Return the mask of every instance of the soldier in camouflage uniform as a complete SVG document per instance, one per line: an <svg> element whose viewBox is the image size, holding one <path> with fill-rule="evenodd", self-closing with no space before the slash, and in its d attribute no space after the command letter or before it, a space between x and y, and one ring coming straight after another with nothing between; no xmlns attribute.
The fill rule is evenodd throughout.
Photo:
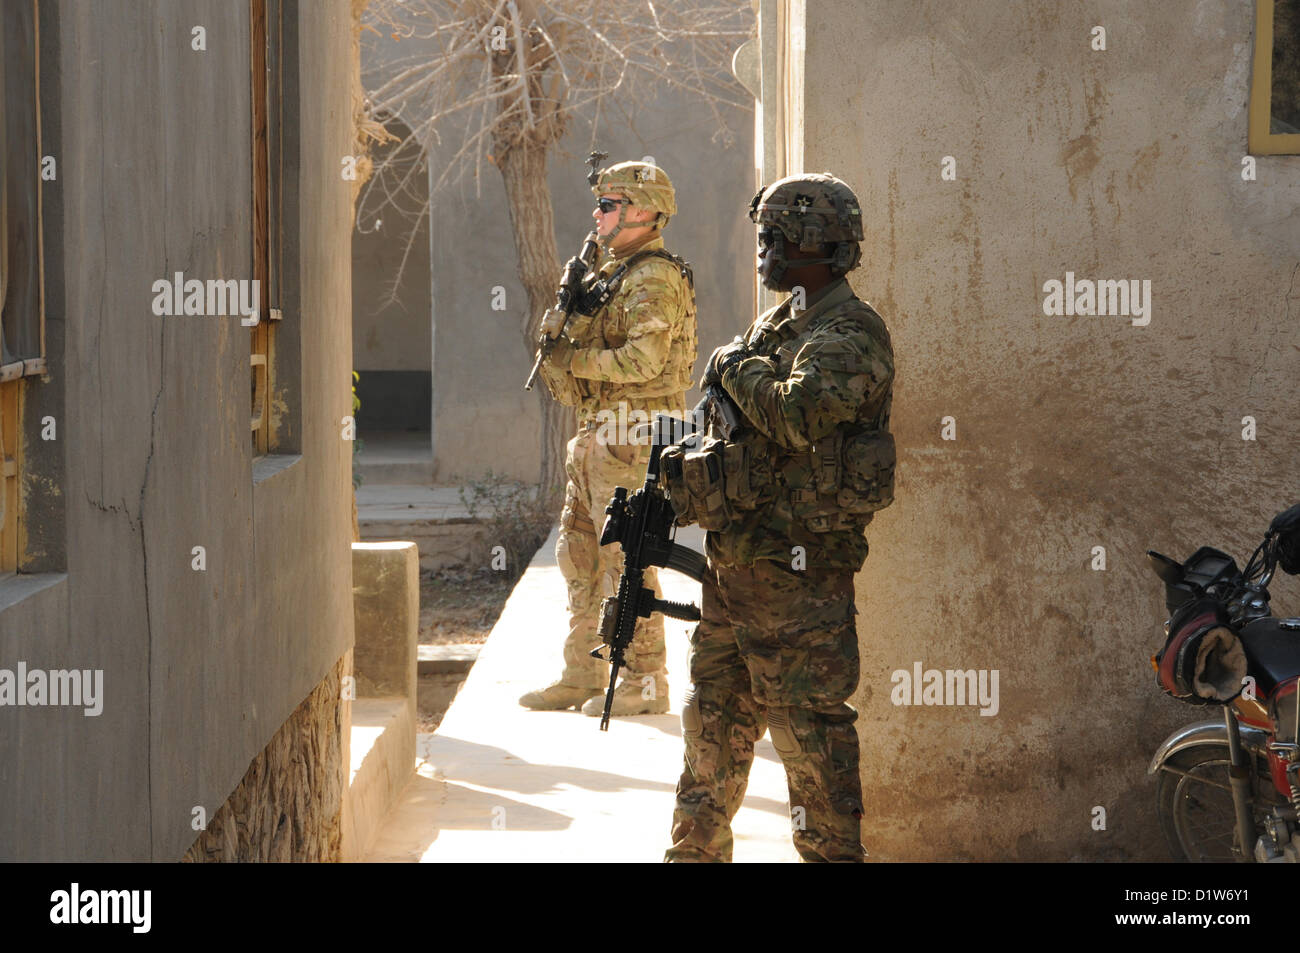
<svg viewBox="0 0 1300 953"><path fill-rule="evenodd" d="M635 487L643 482L649 455L649 440L621 422L638 423L638 412L685 414L685 391L690 387L697 346L694 291L689 265L666 251L660 233L676 210L674 188L663 170L644 162L622 162L600 172L592 189L600 205L594 213L604 253L595 274L587 276L587 288L600 278L619 282L611 299L591 315L575 314L563 335L556 326L542 328L557 342L540 371L555 399L576 406L579 430L567 447L566 470L569 478L556 557L567 584L570 631L564 646L565 667L559 682L522 696L520 705L540 710L576 707L593 716L602 715L608 665L589 654L602 644L597 632L602 596L615 590L623 567L620 547L597 545L605 509L616 486ZM640 621L612 707L614 716L667 712L668 702L663 621L657 617ZM655 572L646 572L646 586L657 587Z"/></svg>
<svg viewBox="0 0 1300 953"><path fill-rule="evenodd" d="M862 809L855 710L847 703L860 678L853 579L868 553L864 530L873 513L892 500L894 450L888 427L894 364L889 335L881 316L856 296L844 276L858 261L862 230L859 203L844 182L826 174L790 176L756 195L750 216L759 226L759 273L767 288L795 293L754 322L744 337L714 351L701 386L719 382L747 420L725 450L726 524L706 536L709 571L703 587L702 620L691 636L690 673L693 685L683 710L685 765L677 790L668 861L730 861L732 850L730 823L743 798L756 742L768 729L787 773L795 847L803 860L861 862L865 855L859 838ZM685 488L666 482L679 515Z"/></svg>

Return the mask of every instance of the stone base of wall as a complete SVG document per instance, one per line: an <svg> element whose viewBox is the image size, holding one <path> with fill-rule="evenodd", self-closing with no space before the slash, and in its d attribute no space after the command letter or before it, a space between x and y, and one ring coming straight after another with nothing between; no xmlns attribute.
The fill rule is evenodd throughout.
<svg viewBox="0 0 1300 953"><path fill-rule="evenodd" d="M350 730L350 703L342 699L342 679L352 672L352 651L347 652L298 707L251 764L242 780L183 858L187 862L317 862L341 859L341 813L348 768L348 734Z"/></svg>

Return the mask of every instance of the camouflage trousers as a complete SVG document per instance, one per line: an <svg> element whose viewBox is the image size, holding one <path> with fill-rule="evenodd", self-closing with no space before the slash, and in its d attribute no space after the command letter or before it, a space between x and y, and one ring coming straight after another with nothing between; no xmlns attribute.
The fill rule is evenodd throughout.
<svg viewBox="0 0 1300 953"><path fill-rule="evenodd" d="M564 646L564 672L560 680L565 684L602 690L608 685L609 665L589 655L602 642L597 634L602 597L615 593L624 561L619 545L599 546L599 534L605 518L605 510L617 485L632 491L643 485L650 446L605 443L596 428L584 428L567 444L566 469L569 478L556 553L558 565L567 584L570 630ZM657 614L648 620L639 620L626 656L625 681L640 681L644 676L667 671L663 619ZM643 584L659 592L656 570L647 568Z"/></svg>
<svg viewBox="0 0 1300 953"><path fill-rule="evenodd" d="M677 788L670 847L664 860L730 862L733 844L731 822L744 796L756 742L768 728L787 775L794 845L803 861L863 861L865 854L860 842L861 794L855 710L846 703L858 683L859 671L852 569L794 571L773 560L760 560L753 567L710 567L702 592L702 619L690 638L691 687L682 713L686 763Z"/></svg>

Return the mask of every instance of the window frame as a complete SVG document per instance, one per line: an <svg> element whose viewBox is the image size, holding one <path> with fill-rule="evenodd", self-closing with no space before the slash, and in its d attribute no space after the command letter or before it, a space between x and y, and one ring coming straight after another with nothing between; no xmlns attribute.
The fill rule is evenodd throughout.
<svg viewBox="0 0 1300 953"><path fill-rule="evenodd" d="M38 354L0 364L0 575L17 572L24 550L22 497L20 491L24 454L22 426L26 378L47 374L45 330L45 266L43 212L43 181L41 177L42 136L40 80L40 9L38 0L30 0L32 19L32 90L34 113L36 162L35 171L35 202L36 312L35 317ZM0 189L7 189L8 181L7 162L0 165ZM8 98L2 76L0 78L0 92ZM2 148L8 149L8 137L5 131ZM0 228L8 229L7 221L0 218Z"/></svg>
<svg viewBox="0 0 1300 953"><path fill-rule="evenodd" d="M0 501L0 576L17 571L22 549L19 538L22 524L21 501L19 490L22 467L23 443L20 428L22 417L23 379L17 378L0 384L0 493L3 497Z"/></svg>
<svg viewBox="0 0 1300 953"><path fill-rule="evenodd" d="M252 277L259 282L259 322L250 331L250 427L254 459L276 451L277 441L270 408L275 382L274 373L277 323L282 320L283 254L283 102L284 20L282 0L249 0L252 203Z"/></svg>
<svg viewBox="0 0 1300 953"><path fill-rule="evenodd" d="M1300 134L1281 134L1271 133L1273 31L1275 0L1256 0L1256 17L1252 74L1249 95L1248 120L1248 153L1252 155L1287 155L1300 154Z"/></svg>

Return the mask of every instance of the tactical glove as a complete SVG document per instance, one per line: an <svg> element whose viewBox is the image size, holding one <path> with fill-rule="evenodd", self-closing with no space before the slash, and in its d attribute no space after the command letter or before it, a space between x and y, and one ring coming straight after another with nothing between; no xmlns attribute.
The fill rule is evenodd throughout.
<svg viewBox="0 0 1300 953"><path fill-rule="evenodd" d="M562 335L555 339L547 358L550 365L558 369L568 371L576 350L572 342L568 337Z"/></svg>
<svg viewBox="0 0 1300 953"><path fill-rule="evenodd" d="M701 389L706 389L711 386L721 384L721 376L724 371L733 364L749 356L743 339L738 336L731 342L716 349L708 360L705 372L700 384Z"/></svg>
<svg viewBox="0 0 1300 953"><path fill-rule="evenodd" d="M540 330L546 337L554 339L559 336L565 323L565 313L557 308L550 308L545 313L540 326Z"/></svg>

